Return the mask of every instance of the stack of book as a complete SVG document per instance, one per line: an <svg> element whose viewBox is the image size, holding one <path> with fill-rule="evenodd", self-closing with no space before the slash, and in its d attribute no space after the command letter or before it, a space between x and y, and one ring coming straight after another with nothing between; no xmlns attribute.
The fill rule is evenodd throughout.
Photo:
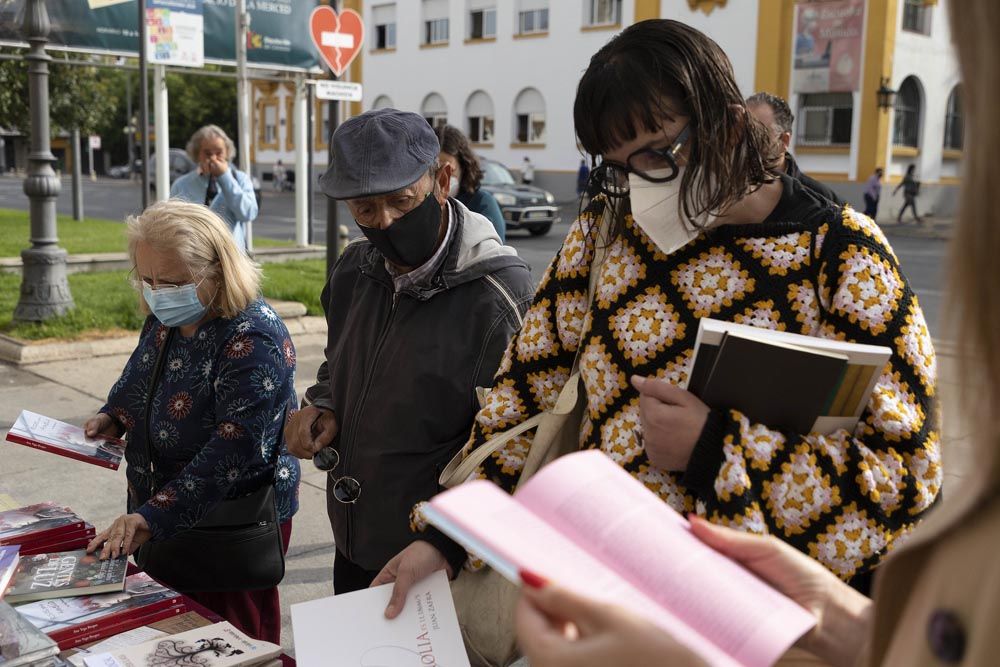
<svg viewBox="0 0 1000 667"><path fill-rule="evenodd" d="M111 637L127 631L175 616L184 612L186 608L179 593L163 586L143 572L126 577L124 590L102 594L48 599L20 605L16 610L36 627L44 632L57 642L61 651Z"/></svg>
<svg viewBox="0 0 1000 667"><path fill-rule="evenodd" d="M43 664L59 652L57 644L50 638L36 628L9 605L0 600L0 667L19 667L23 665Z"/></svg>
<svg viewBox="0 0 1000 667"><path fill-rule="evenodd" d="M19 545L21 556L85 548L95 535L94 526L86 522L70 509L51 502L45 502L0 513L0 546Z"/></svg>

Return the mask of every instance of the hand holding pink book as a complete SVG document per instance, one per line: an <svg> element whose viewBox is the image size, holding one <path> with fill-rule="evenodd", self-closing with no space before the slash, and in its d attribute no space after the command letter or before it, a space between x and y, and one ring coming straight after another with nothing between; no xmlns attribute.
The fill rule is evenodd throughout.
<svg viewBox="0 0 1000 667"><path fill-rule="evenodd" d="M599 451L587 451L567 455L545 467L511 496L489 482L478 480L460 486L434 497L423 510L429 521L514 583L520 584L519 571L526 568L571 591L628 608L662 628L715 667L766 667L773 664L797 639L816 624L812 615L732 560L708 547L691 533L688 521Z"/></svg>

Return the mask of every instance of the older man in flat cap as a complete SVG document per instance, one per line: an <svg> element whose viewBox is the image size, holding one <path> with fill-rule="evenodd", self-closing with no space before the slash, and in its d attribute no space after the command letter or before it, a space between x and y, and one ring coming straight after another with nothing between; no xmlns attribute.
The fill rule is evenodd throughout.
<svg viewBox="0 0 1000 667"><path fill-rule="evenodd" d="M330 471L327 483L328 511L335 538L334 589L337 594L368 587L393 556L404 550L423 572L444 568L454 575L466 557L464 550L433 529L411 532L410 513L415 504L437 494L439 471L468 439L477 407L476 386L489 386L510 337L519 327L533 292L528 268L513 249L501 243L490 221L448 196L451 166L438 163L439 143L431 127L420 115L380 108L345 121L333 135L333 162L320 181L325 195L345 202L366 239L351 243L333 269L322 295L329 329L326 359L305 395L303 408L289 419L285 430L289 451L302 458L316 457L316 466Z"/></svg>

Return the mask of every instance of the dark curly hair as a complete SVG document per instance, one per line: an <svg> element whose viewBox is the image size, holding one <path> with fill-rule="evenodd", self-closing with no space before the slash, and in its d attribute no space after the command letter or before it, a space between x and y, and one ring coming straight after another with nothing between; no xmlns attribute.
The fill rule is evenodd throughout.
<svg viewBox="0 0 1000 667"><path fill-rule="evenodd" d="M680 22L663 19L650 19L631 25L601 48L592 58L579 84L574 105L574 126L582 148L594 159L639 135L642 131L659 131L668 112L668 99L674 106L670 111L690 117L690 152L679 190L684 214L693 221L706 212L719 212L773 178L769 171L777 161L767 129L749 113L734 77L731 63L720 47L706 35Z"/></svg>
<svg viewBox="0 0 1000 667"><path fill-rule="evenodd" d="M474 192L479 189L483 174L478 158L472 150L466 136L456 127L449 125L443 125L435 128L440 146L440 151L454 156L457 160L461 169L460 191Z"/></svg>

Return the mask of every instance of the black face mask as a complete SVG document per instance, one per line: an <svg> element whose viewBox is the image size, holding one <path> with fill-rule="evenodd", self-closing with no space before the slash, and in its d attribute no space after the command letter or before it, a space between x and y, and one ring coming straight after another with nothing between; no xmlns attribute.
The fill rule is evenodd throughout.
<svg viewBox="0 0 1000 667"><path fill-rule="evenodd" d="M421 204L398 219L386 229L375 228L358 225L365 236L387 260L398 266L415 268L421 266L432 257L437 246L440 231L442 208L434 195L427 196Z"/></svg>

